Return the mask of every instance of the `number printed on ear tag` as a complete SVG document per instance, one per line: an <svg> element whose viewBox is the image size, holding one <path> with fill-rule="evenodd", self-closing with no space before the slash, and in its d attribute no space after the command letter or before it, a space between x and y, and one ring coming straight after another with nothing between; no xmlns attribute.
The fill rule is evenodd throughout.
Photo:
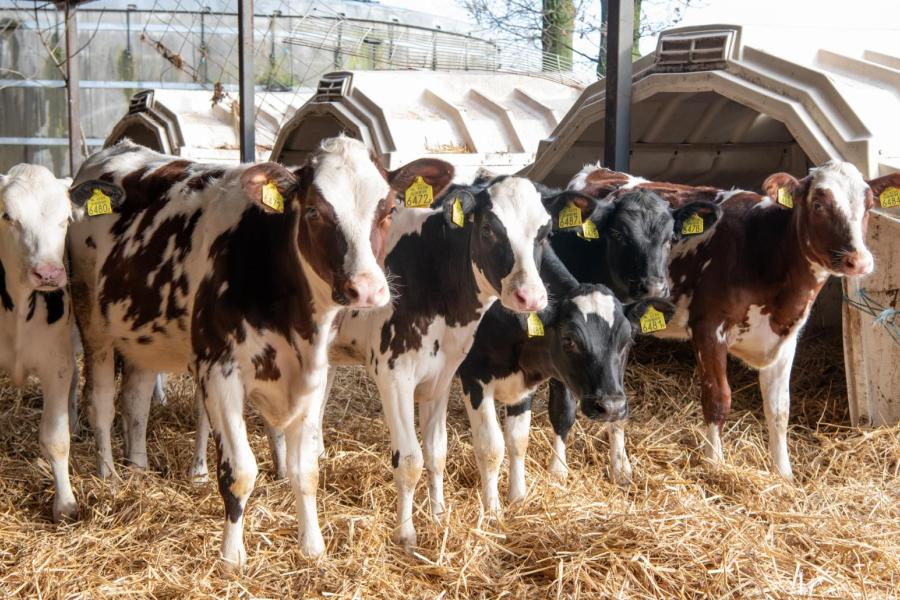
<svg viewBox="0 0 900 600"><path fill-rule="evenodd" d="M571 201L559 212L558 224L561 229L574 228L582 225L582 221L581 210Z"/></svg>
<svg viewBox="0 0 900 600"><path fill-rule="evenodd" d="M417 176L414 181L407 189L404 196L404 203L407 208L429 208L433 202L433 188L429 184L425 182L421 176Z"/></svg>
<svg viewBox="0 0 900 600"><path fill-rule="evenodd" d="M782 205L788 208L793 208L793 198L791 192L786 188L779 188L777 195L777 202Z"/></svg>
<svg viewBox="0 0 900 600"><path fill-rule="evenodd" d="M666 329L665 316L653 306L649 306L645 313L640 319L641 331L646 334Z"/></svg>
<svg viewBox="0 0 900 600"><path fill-rule="evenodd" d="M269 182L262 188L262 203L268 206L277 212L282 213L284 210L284 200L282 195L274 182Z"/></svg>
<svg viewBox="0 0 900 600"><path fill-rule="evenodd" d="M582 232L577 235L585 239L592 240L599 239L599 232L595 224L590 219L583 221L582 226Z"/></svg>
<svg viewBox="0 0 900 600"><path fill-rule="evenodd" d="M456 198L453 202L452 207L452 215L451 219L453 223L459 227L464 227L465 223L465 214L463 210L462 204L460 199Z"/></svg>
<svg viewBox="0 0 900 600"><path fill-rule="evenodd" d="M109 215L112 211L112 203L109 197L99 188L94 188L94 190L87 202L87 212L89 217L95 217L98 215Z"/></svg>
<svg viewBox="0 0 900 600"><path fill-rule="evenodd" d="M544 327L542 322L536 313L530 313L527 319L527 334L529 338L534 337L539 337L544 335Z"/></svg>
<svg viewBox="0 0 900 600"><path fill-rule="evenodd" d="M683 222L682 233L684 235L693 235L703 233L704 229L704 223L703 218L696 213L695 213Z"/></svg>
<svg viewBox="0 0 900 600"><path fill-rule="evenodd" d="M894 187L888 187L883 190L879 197L879 201L882 208L891 208L896 206L900 206L900 188Z"/></svg>

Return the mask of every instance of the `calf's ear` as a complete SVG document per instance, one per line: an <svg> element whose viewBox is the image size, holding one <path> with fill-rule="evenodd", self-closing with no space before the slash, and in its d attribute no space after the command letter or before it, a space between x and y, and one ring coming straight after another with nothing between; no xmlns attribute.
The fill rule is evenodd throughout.
<svg viewBox="0 0 900 600"><path fill-rule="evenodd" d="M424 183L432 188L432 198L439 197L451 183L455 174L454 166L445 161L431 158L422 158L413 161L393 171L387 173L388 184L402 197L408 188L415 183L420 176Z"/></svg>
<svg viewBox="0 0 900 600"><path fill-rule="evenodd" d="M242 190L246 197L266 213L274 214L283 213L285 203L293 197L298 185L298 180L294 173L282 165L272 162L265 162L249 166L241 175L240 182Z"/></svg>
<svg viewBox="0 0 900 600"><path fill-rule="evenodd" d="M809 184L809 176L800 181L788 173L780 172L769 176L763 183L763 190L765 194L781 207L788 209L792 208L794 201L801 200L806 196Z"/></svg>
<svg viewBox="0 0 900 600"><path fill-rule="evenodd" d="M721 216L722 212L720 207L712 202L702 201L696 201L685 205L680 208L671 211L674 222L673 231L674 237L679 239L707 231L716 223ZM702 227L698 227L696 222L695 215L702 219ZM690 218L691 220L685 227L686 223Z"/></svg>
<svg viewBox="0 0 900 600"><path fill-rule="evenodd" d="M552 191L542 186L538 188L541 192L543 205L552 218L553 231L570 230L577 232L581 230L580 224L590 219L599 228L604 220L605 208L608 203L574 190ZM573 207L579 212L572 214ZM572 220L572 216L578 217Z"/></svg>
<svg viewBox="0 0 900 600"><path fill-rule="evenodd" d="M110 199L110 205L113 211L117 210L121 205L125 198L125 193L122 188L110 182L95 179L86 181L69 188L69 195L72 205L77 208L82 208L87 204L88 200L96 194L101 193Z"/></svg>
<svg viewBox="0 0 900 600"><path fill-rule="evenodd" d="M883 208L891 208L900 205L900 172L895 172L867 182L873 196L874 202Z"/></svg>
<svg viewBox="0 0 900 600"><path fill-rule="evenodd" d="M453 186L435 203L442 207L444 217L448 225L452 229L464 227L466 222L471 221L476 205L476 198L470 190L463 187Z"/></svg>
<svg viewBox="0 0 900 600"><path fill-rule="evenodd" d="M626 316L633 325L633 331L642 332L641 320L647 313L652 308L661 313L665 320L665 324L668 324L674 316L676 309L674 305L668 300L664 298L651 297L629 304L625 306L625 312Z"/></svg>

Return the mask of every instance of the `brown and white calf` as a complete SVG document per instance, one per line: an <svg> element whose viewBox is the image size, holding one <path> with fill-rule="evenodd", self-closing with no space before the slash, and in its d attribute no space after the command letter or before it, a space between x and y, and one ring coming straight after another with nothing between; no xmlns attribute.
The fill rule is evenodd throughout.
<svg viewBox="0 0 900 600"><path fill-rule="evenodd" d="M723 214L717 223L699 234L674 243L669 264L671 297L677 308L674 318L658 336L692 341L702 381L701 398L706 426L706 455L715 462L723 461L720 433L731 407L731 392L726 374L726 360L729 352L758 371L768 429L771 460L780 474L792 478L786 435L790 404L789 381L798 335L808 317L810 309L828 276L863 276L873 271L873 258L865 244L866 227L874 196L890 183L891 176L867 183L857 169L849 163L833 161L811 170L801 181L783 172L772 176L764 183L766 197L751 192L653 182L589 166L570 183L570 189L601 195L636 188L651 189L675 206L701 199L720 204ZM620 431L611 433L618 446L623 445ZM626 460L623 447L612 453ZM578 260L591 260L587 254Z"/></svg>
<svg viewBox="0 0 900 600"><path fill-rule="evenodd" d="M21 386L29 375L37 375L44 399L39 435L41 448L52 469L55 489L53 520L77 516L77 506L69 479L69 394L74 370L73 323L64 259L66 234L72 212L68 191L68 181L57 180L46 167L22 164L13 167L7 175L0 174L0 310L0 369L7 372L14 386Z"/></svg>
<svg viewBox="0 0 900 600"><path fill-rule="evenodd" d="M336 316L345 308L364 309L388 305L390 294L380 262L397 192L402 192L418 177L439 190L450 183L454 169L443 161L421 160L386 174L359 141L341 137L325 140L304 167L291 170L274 163L233 166L204 165L163 155L126 142L100 152L87 160L77 176L72 195L81 198L103 193L111 199L112 213L85 217L71 226L73 297L85 349L87 380L103 474L113 472L109 429L113 416L114 354L120 354L125 364L125 397L149 398L157 372L191 372L196 378L216 440L218 482L226 513L222 555L227 562L242 565L246 559L242 533L243 512L257 475L257 465L249 445L243 414L248 398L270 424L285 432L289 478L296 495L302 550L312 557L325 552L316 509L320 418L328 372L327 350Z"/></svg>

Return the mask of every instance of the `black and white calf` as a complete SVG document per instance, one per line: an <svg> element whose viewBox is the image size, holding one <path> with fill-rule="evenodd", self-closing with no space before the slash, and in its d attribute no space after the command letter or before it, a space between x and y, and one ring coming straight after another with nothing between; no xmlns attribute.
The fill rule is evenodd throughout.
<svg viewBox="0 0 900 600"><path fill-rule="evenodd" d="M670 317L675 308L666 300L650 299L623 306L606 286L578 283L548 248L540 271L551 300L539 316L543 326L542 335L529 335L526 319L495 304L489 309L478 328L472 348L458 370L473 434L473 442L482 482L482 499L486 511L499 510L498 477L504 454L504 437L497 422L495 401L506 406L505 435L509 458L509 502L519 501L525 497L525 460L531 417L531 396L541 383L552 377L561 382L579 399L583 414L591 418L612 421L624 420L628 411L623 379L627 357L639 319L651 305Z"/></svg>
<svg viewBox="0 0 900 600"><path fill-rule="evenodd" d="M477 327L486 310L497 300L511 310L524 313L542 310L547 302L547 292L538 272L552 221L535 186L525 178L501 177L480 186L452 186L433 210L401 209L395 217L389 237L386 267L397 295L392 306L366 313L353 311L345 314L332 350L333 363L364 363L378 386L391 437L392 465L398 493L398 524L394 539L405 546L416 545L416 532L412 520L413 494L424 464L428 472L432 512L438 519L444 510L443 477L446 454L446 409L452 377L468 352ZM414 413L418 403L425 458L417 439Z"/></svg>
<svg viewBox="0 0 900 600"><path fill-rule="evenodd" d="M691 218L701 218L706 231L715 224L722 211L715 203L703 200L692 201L674 207L653 191L645 189L630 189L626 188L604 197L594 218L599 234L599 240L589 240L573 235L553 235L551 243L559 258L578 281L607 285L620 301L627 303L669 294L668 263L672 243L693 235L684 231L684 223ZM554 431L554 453L550 468L553 473L563 477L567 474L565 454L565 439L575 420L576 403L563 384L554 378L549 385L548 411ZM621 423L612 422L608 427L611 455L611 473L617 483L626 483L630 478L631 469L624 450L624 436ZM584 177L579 172L569 185L570 191L593 191L583 181ZM623 185L636 185L644 180L634 178Z"/></svg>
<svg viewBox="0 0 900 600"><path fill-rule="evenodd" d="M91 156L79 172L72 196L105 199L93 213L71 226L74 308L82 331L93 422L104 473L113 471L108 429L113 418L114 354L121 354L126 367L124 389L126 410L133 399L149 399L157 372L191 372L197 381L216 440L218 481L227 516L221 554L228 563L243 564L246 559L242 528L244 508L255 482L257 466L246 436L244 401L250 399L268 422L285 433L288 475L296 496L302 551L315 557L325 550L316 508L321 413L328 372L327 352L336 318L344 308L362 309L385 306L391 298L380 262L397 192L402 193L419 177L439 191L450 183L454 168L441 160L420 160L387 174L361 142L344 137L325 139L306 165L293 171L273 163L231 166L203 165L159 154L126 142ZM146 416L141 412L131 427Z"/></svg>
<svg viewBox="0 0 900 600"><path fill-rule="evenodd" d="M53 472L55 491L53 520L77 516L77 508L68 473L69 439L68 401L74 369L73 322L64 261L66 233L72 213L67 181L57 180L46 167L22 164L13 167L7 175L0 174L0 317L0 368L8 373L14 386L21 386L29 374L39 377L43 398L43 408L40 427L40 444Z"/></svg>

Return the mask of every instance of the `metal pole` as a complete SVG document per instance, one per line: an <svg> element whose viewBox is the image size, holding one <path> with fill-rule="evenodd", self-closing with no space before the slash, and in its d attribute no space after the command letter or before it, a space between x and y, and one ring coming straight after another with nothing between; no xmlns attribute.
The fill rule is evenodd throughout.
<svg viewBox="0 0 900 600"><path fill-rule="evenodd" d="M610 169L627 172L629 168L630 138L630 108L632 93L632 58L634 11L633 0L609 0L609 6L606 84L606 108L604 150L604 163Z"/></svg>
<svg viewBox="0 0 900 600"><path fill-rule="evenodd" d="M255 89L253 67L254 51L253 14L253 0L239 0L238 7L238 32L239 40L238 47L239 73L240 137L240 156L241 162L255 162L256 158L255 147Z"/></svg>
<svg viewBox="0 0 900 600"><path fill-rule="evenodd" d="M65 13L66 80L69 156L70 176L75 176L83 160L82 145L82 132L80 118L80 106L79 95L80 79L77 54L78 48L78 33L76 17L77 12L70 2L66 2Z"/></svg>

